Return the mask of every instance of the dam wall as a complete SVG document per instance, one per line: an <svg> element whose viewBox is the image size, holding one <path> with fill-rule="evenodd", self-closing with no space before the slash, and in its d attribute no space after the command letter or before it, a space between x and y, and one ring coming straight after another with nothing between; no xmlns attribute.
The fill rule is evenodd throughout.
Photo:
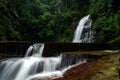
<svg viewBox="0 0 120 80"><path fill-rule="evenodd" d="M58 54L64 52L68 52L83 51L91 51L106 50L113 48L109 46L112 46L110 44L102 43L45 43L44 51L43 52L43 56L52 56L57 55L58 52ZM54 54L55 53L57 54Z"/></svg>
<svg viewBox="0 0 120 80"><path fill-rule="evenodd" d="M113 48L114 46L110 44L102 43L44 43L45 45L43 52L43 56L55 56L61 53L65 52L69 52L82 51L91 51L106 50L116 49L118 48ZM3 57L23 57L25 54L27 49L30 45L34 45L33 44L32 42L26 42L23 41L19 42L0 42L0 56Z"/></svg>
<svg viewBox="0 0 120 80"><path fill-rule="evenodd" d="M8 57L8 58L11 57L23 57L24 56L27 49L31 44L31 42L17 41L18 42L14 41L10 42L12 41L8 42L9 41L5 42L6 41L2 42L4 41L0 42L0 56L1 58Z"/></svg>

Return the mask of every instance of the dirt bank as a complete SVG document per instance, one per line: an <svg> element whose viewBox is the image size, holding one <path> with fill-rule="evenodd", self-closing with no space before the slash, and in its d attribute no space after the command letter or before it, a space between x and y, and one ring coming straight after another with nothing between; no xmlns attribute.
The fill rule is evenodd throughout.
<svg viewBox="0 0 120 80"><path fill-rule="evenodd" d="M53 80L119 80L118 73L113 70L113 68L117 67L118 66L119 66L120 53L118 52L119 53L109 54L111 55L106 55L101 58L94 61L85 63L81 65L75 67L69 70L65 73L63 78L55 79Z"/></svg>

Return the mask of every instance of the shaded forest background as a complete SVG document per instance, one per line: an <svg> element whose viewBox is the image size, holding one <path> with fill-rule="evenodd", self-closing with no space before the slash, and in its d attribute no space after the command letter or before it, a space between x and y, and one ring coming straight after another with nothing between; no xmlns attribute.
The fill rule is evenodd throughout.
<svg viewBox="0 0 120 80"><path fill-rule="evenodd" d="M118 0L0 0L0 41L24 41L43 42L71 42L73 37L74 31L76 28L80 19L85 16L89 14L91 15L91 19L93 20L92 28L97 34L99 43L100 42L120 42L120 1Z"/></svg>

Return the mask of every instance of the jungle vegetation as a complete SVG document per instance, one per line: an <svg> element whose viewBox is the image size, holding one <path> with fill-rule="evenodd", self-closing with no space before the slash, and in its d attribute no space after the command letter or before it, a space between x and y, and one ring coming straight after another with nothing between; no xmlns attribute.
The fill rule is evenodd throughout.
<svg viewBox="0 0 120 80"><path fill-rule="evenodd" d="M120 40L120 1L118 0L0 0L0 41L25 41L44 42L71 42L73 37L74 31L76 28L80 19L85 16L89 14L91 15L91 19L93 20L92 28L95 32L96 31L98 38L98 42L119 42Z"/></svg>

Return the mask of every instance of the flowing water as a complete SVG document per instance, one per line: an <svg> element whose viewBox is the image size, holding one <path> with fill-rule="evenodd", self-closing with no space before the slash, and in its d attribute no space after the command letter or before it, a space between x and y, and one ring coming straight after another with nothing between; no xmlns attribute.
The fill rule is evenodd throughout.
<svg viewBox="0 0 120 80"><path fill-rule="evenodd" d="M72 67L69 67L78 63L80 64L86 61L81 57L83 56L71 56L73 55L69 56L64 55L60 54L62 55L55 57L44 57L43 58L42 53L44 49L44 44L35 44L31 46L28 49L24 58L12 58L1 62L0 65L0 80L30 80L34 78L46 79L46 78L49 79L47 78L54 79L52 78L62 77L65 71L69 69L70 68Z"/></svg>
<svg viewBox="0 0 120 80"><path fill-rule="evenodd" d="M31 80L35 78L46 79L48 80L51 79L59 77L62 77L65 71L76 65L86 62L86 60L80 55L65 55L61 54L60 56L52 57L43 57L42 55L44 48L44 44L34 44L29 47L24 58L13 58L0 62L0 80ZM89 19L89 15L81 19L77 28L75 32L75 36L74 37L73 42L85 42L89 43L90 42L94 42L94 38L93 34L94 34L91 30L91 25L92 21Z"/></svg>
<svg viewBox="0 0 120 80"><path fill-rule="evenodd" d="M75 43L79 42L77 43L91 43L95 41L95 35L94 37L95 33L91 30L92 20L88 17L90 17L90 15L86 15L88 16L83 17L80 21L75 31L73 42Z"/></svg>

